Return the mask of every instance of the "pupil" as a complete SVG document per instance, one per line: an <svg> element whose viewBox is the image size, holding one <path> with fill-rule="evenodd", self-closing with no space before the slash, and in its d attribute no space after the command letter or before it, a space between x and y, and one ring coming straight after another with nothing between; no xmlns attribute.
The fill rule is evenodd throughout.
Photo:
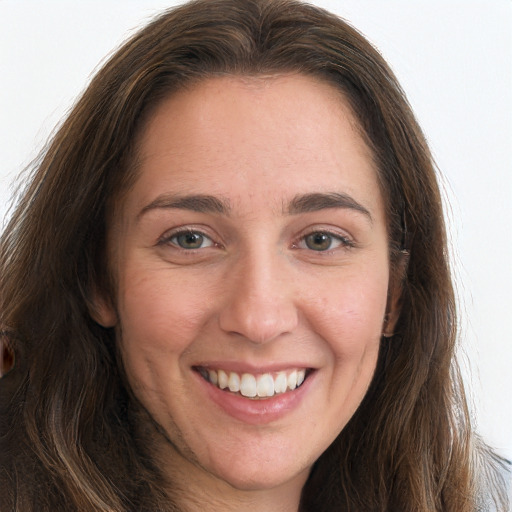
<svg viewBox="0 0 512 512"><path fill-rule="evenodd" d="M178 236L178 242L181 247L189 249L193 249L200 248L202 244L203 240L203 236L197 233L185 233Z"/></svg>
<svg viewBox="0 0 512 512"><path fill-rule="evenodd" d="M314 233L306 237L306 244L308 248L314 250L319 251L328 250L331 244L331 239L330 235L323 233Z"/></svg>

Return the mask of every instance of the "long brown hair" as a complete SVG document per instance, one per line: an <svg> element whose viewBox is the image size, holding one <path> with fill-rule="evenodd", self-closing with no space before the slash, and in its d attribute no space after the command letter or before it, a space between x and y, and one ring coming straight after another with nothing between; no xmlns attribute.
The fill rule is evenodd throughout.
<svg viewBox="0 0 512 512"><path fill-rule="evenodd" d="M457 324L440 193L430 152L398 82L378 52L349 24L319 8L289 0L198 0L163 14L123 45L97 74L44 153L2 237L0 249L0 327L15 352L15 365L0 381L1 511L82 510L174 510L161 487L161 477L135 427L138 410L124 382L113 331L99 326L90 316L91 297L99 290L113 295L104 246L110 208L135 178L136 136L150 111L167 95L196 81L223 74L254 75L294 72L312 75L337 87L350 102L376 163L387 212L392 271L402 287L401 313L394 336L383 339L376 373L365 399L347 426L316 463L302 493L301 511L418 511L476 512L482 499L494 500L499 510L507 510L499 479L500 459L488 451L472 432L461 380L454 359ZM484 498L486 481L496 483Z"/></svg>

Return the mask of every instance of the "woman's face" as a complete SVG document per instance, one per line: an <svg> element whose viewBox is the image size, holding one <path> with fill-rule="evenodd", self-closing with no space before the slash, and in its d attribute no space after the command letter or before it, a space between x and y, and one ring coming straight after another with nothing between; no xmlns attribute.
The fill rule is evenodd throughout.
<svg viewBox="0 0 512 512"><path fill-rule="evenodd" d="M344 428L363 398L374 373L386 309L389 277L388 246L384 207L371 154L362 139L349 106L331 86L300 74L262 79L227 77L211 79L171 96L160 105L149 120L139 141L138 179L124 199L110 229L110 261L117 274L117 303L112 310L99 300L97 317L104 326L117 325L118 339L128 379L136 396L165 434L161 439L170 466L177 465L182 473L226 482L237 489L264 489L305 480L313 463Z"/></svg>

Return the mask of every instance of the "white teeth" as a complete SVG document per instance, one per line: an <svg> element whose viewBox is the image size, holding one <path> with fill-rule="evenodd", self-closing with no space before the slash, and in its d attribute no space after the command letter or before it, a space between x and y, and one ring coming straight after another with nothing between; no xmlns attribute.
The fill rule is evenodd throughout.
<svg viewBox="0 0 512 512"><path fill-rule="evenodd" d="M276 377L274 383L274 390L276 394L280 393L284 393L287 389L287 377L285 372L279 372Z"/></svg>
<svg viewBox="0 0 512 512"><path fill-rule="evenodd" d="M294 390L304 382L306 374L306 369L295 369L289 372L282 371L274 374L266 373L257 376L249 373L245 373L241 375L235 372L228 372L221 370L207 369L203 368L198 370L204 378L214 385L223 390L227 388L234 393L239 393L244 396L250 398L263 398L272 396Z"/></svg>
<svg viewBox="0 0 512 512"><path fill-rule="evenodd" d="M245 373L242 376L240 384L240 393L244 396L251 398L257 396L257 386L256 379L253 375Z"/></svg>
<svg viewBox="0 0 512 512"><path fill-rule="evenodd" d="M258 377L257 384L257 393L259 397L270 397L274 395L274 380L270 374L264 374Z"/></svg>
<svg viewBox="0 0 512 512"><path fill-rule="evenodd" d="M297 371L295 370L288 375L287 380L287 385L290 390L294 390L297 386Z"/></svg>
<svg viewBox="0 0 512 512"><path fill-rule="evenodd" d="M229 376L228 385L230 391L232 392L236 392L240 391L240 378L238 374L233 372L231 372Z"/></svg>
<svg viewBox="0 0 512 512"><path fill-rule="evenodd" d="M218 374L217 372L213 370L209 370L208 373L209 378L210 382L211 382L216 385L218 384ZM223 371L222 373L224 373Z"/></svg>
<svg viewBox="0 0 512 512"><path fill-rule="evenodd" d="M229 386L228 385L228 378L227 374L223 370L219 370L217 373L218 377L218 381L217 384L220 389L224 389Z"/></svg>

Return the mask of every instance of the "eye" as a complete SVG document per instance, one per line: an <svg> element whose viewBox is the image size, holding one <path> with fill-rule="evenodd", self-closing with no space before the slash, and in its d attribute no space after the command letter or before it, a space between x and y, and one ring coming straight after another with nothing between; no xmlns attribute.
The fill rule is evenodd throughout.
<svg viewBox="0 0 512 512"><path fill-rule="evenodd" d="M187 250L195 250L213 246L214 244L212 240L207 236L202 233L197 231L188 230L172 234L169 238L168 236L167 238L161 242L166 243L170 243L182 249Z"/></svg>
<svg viewBox="0 0 512 512"><path fill-rule="evenodd" d="M340 235L331 233L326 231L316 231L305 235L298 245L301 248L306 248L314 251L321 252L332 250L341 247L353 247L354 244L347 238Z"/></svg>

